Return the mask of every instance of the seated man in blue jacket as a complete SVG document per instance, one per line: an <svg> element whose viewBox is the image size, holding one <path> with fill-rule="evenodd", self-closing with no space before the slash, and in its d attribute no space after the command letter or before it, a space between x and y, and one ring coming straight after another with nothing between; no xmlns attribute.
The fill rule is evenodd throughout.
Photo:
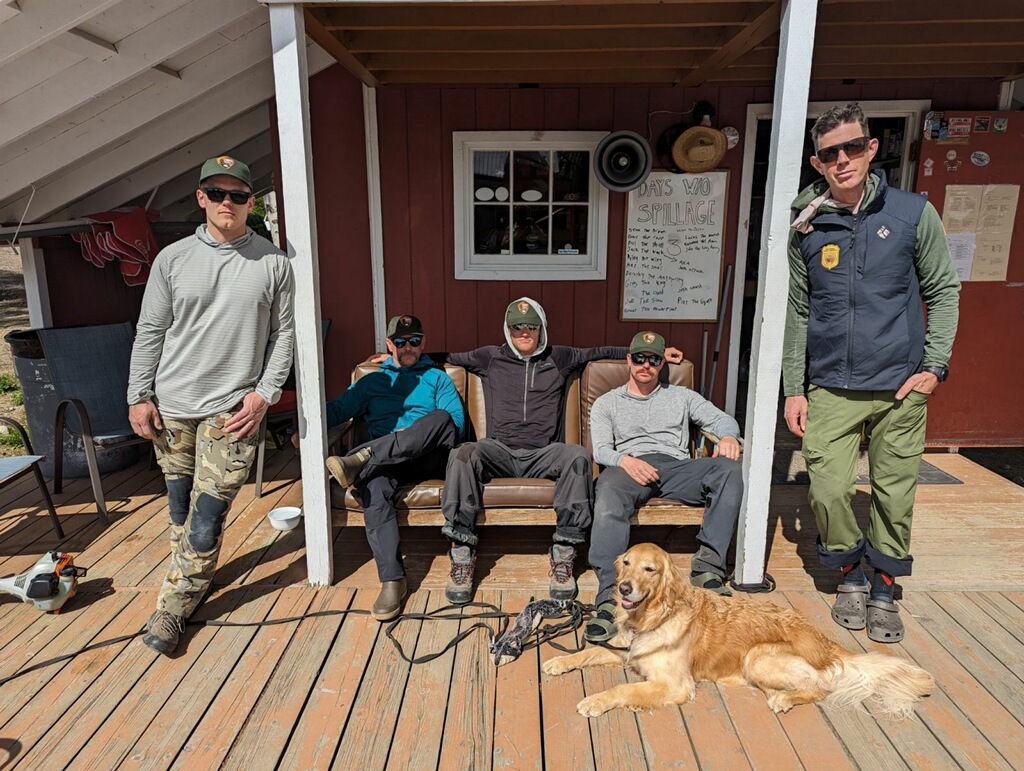
<svg viewBox="0 0 1024 771"><path fill-rule="evenodd" d="M394 503L395 491L402 482L442 477L450 450L457 445L464 431L465 417L462 403L452 380L443 369L436 368L430 358L422 354L425 337L420 320L412 315L393 316L387 328L387 347L390 354L378 371L358 379L340 396L326 403L328 429L355 417L364 417L372 439L343 457L333 456L326 460L327 469L342 487L355 486L362 500L367 538L375 558L382 587L370 613L381 622L395 618L408 591L401 554L399 530Z"/></svg>

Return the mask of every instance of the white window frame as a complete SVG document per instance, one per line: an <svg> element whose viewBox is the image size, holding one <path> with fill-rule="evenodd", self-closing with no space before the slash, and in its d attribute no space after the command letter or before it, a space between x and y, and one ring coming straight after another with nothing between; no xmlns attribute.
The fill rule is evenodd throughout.
<svg viewBox="0 0 1024 771"><path fill-rule="evenodd" d="M474 186L473 152L479 150L541 151L582 150L590 152L592 162L594 150L608 132L530 131L509 131L505 132L453 132L453 159L455 278L463 280L604 280L607 274L608 190L598 182L591 162L589 170L588 219L588 253L578 255L518 255L514 254L478 255L473 250L474 239L472 214Z"/></svg>

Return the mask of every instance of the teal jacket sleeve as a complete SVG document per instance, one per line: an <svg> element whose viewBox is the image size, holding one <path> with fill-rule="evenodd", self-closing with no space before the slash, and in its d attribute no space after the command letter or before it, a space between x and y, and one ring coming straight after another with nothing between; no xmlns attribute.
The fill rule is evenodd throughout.
<svg viewBox="0 0 1024 771"><path fill-rule="evenodd" d="M349 386L341 395L327 402L326 418L328 429L340 424L351 418L359 417L365 413L367 406L365 389L362 384L366 382L367 378L362 378Z"/></svg>
<svg viewBox="0 0 1024 771"><path fill-rule="evenodd" d="M446 411L451 415L460 437L465 437L465 414L459 394L451 378L444 371L436 370L435 400L438 408Z"/></svg>

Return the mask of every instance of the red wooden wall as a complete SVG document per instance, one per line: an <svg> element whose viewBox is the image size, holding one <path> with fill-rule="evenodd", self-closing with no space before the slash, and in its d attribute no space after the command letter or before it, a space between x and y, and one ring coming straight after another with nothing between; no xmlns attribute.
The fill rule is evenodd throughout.
<svg viewBox="0 0 1024 771"><path fill-rule="evenodd" d="M740 214L738 207L746 109L750 102L772 102L772 88L732 85L694 88L606 87L383 87L377 91L378 106L387 314L414 313L425 322L429 349L463 350L503 341L503 310L517 296L530 295L546 307L551 342L581 346L627 343L641 325L620 322L624 194L610 193L608 275L605 281L555 282L455 281L451 132L478 130L633 130L654 141L666 127L687 117L656 112L689 110L698 99L707 99L716 109L715 125L737 127L742 143L728 153L721 167L730 170L724 264L734 263ZM325 352L327 393L334 396L348 383L350 368L374 349L365 150L361 84L338 65L309 79L322 312L333 321ZM85 262L70 238L43 240L55 324L96 323L136 318L142 292L127 288L111 267L102 272ZM999 86L991 81L908 81L862 84L812 83L811 100L932 99L934 109L994 109ZM705 328L713 342L716 324L689 323L648 324L697 361ZM730 329L725 329L714 400L723 404Z"/></svg>

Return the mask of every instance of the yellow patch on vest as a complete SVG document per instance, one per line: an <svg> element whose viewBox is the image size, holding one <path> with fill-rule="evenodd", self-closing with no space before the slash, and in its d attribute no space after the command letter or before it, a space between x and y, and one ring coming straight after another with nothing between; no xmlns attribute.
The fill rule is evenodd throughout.
<svg viewBox="0 0 1024 771"><path fill-rule="evenodd" d="M825 245L821 251L821 264L824 269L831 270L839 264L840 247L837 245Z"/></svg>

